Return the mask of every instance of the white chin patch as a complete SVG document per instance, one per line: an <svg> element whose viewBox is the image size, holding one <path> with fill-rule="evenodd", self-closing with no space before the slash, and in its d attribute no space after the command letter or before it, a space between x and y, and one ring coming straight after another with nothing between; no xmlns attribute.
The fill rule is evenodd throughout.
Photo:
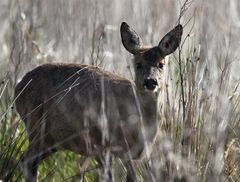
<svg viewBox="0 0 240 182"><path fill-rule="evenodd" d="M151 90L147 89L147 86L144 86L144 91L149 92L153 92L154 93L158 92L159 88L160 87L157 87L153 90Z"/></svg>
<svg viewBox="0 0 240 182"><path fill-rule="evenodd" d="M157 93L158 92L160 88L158 87L157 87L152 91L155 93Z"/></svg>

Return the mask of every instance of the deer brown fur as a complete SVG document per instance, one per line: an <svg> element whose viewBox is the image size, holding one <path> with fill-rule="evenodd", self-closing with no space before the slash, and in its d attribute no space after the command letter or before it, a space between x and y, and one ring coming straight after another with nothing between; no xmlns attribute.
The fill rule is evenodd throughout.
<svg viewBox="0 0 240 182"><path fill-rule="evenodd" d="M102 158L105 151L108 150L110 154L120 158L124 161L127 161L138 158L147 146L147 144L152 142L157 133L158 123L158 111L157 104L159 93L159 88L161 87L164 68L164 64L163 60L165 56L174 52L179 45L182 34L182 26L178 25L161 40L158 46L151 48L145 48L140 38L135 31L130 28L127 23L123 22L121 26L121 34L122 42L125 48L134 55L135 77L134 82L120 76L104 70L100 68L87 65L55 63L57 64L46 64L39 66L26 74L16 87L15 91L16 103L16 108L25 124L29 141L29 146L23 155L23 164L24 176L26 181L37 181L37 169L40 162L54 152L60 150L69 150L82 155Z"/></svg>

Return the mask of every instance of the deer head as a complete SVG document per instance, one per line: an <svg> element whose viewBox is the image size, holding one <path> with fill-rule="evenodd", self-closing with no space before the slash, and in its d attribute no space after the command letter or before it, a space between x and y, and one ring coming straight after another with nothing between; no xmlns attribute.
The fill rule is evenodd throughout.
<svg viewBox="0 0 240 182"><path fill-rule="evenodd" d="M135 83L139 91L140 90L154 92L159 91L164 65L164 58L168 55L172 53L176 50L180 43L183 30L182 25L178 25L164 36L158 45L151 48L148 48L144 45L142 40L133 29L131 29L129 25L125 22L123 22L120 29L122 42L124 46L128 51L134 55Z"/></svg>

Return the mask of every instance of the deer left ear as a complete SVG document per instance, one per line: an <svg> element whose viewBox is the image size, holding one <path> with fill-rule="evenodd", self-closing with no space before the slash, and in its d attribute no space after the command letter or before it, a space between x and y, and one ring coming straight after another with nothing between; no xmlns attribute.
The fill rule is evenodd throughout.
<svg viewBox="0 0 240 182"><path fill-rule="evenodd" d="M178 25L172 30L165 35L160 42L158 46L163 54L164 54L164 56L168 55L172 53L176 50L179 45L180 44L183 31L183 28L181 24Z"/></svg>
<svg viewBox="0 0 240 182"><path fill-rule="evenodd" d="M124 46L130 53L135 54L136 54L142 50L143 44L142 40L138 35L126 22L122 22L120 30L122 42Z"/></svg>

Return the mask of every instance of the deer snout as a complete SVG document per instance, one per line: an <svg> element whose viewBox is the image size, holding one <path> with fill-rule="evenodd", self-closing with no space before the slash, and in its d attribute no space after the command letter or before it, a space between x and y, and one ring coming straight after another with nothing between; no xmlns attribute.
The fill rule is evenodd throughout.
<svg viewBox="0 0 240 182"><path fill-rule="evenodd" d="M145 80L143 86L145 89L150 90L154 90L158 84L157 80L152 78L148 78L146 79Z"/></svg>

